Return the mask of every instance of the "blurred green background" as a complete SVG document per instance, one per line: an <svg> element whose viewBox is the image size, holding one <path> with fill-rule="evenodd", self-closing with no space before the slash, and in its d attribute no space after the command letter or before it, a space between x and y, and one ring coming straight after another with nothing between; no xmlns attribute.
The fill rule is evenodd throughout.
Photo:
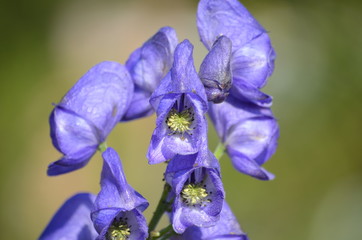
<svg viewBox="0 0 362 240"><path fill-rule="evenodd" d="M362 239L362 99L362 4L357 1L244 0L244 4L269 32L277 53L276 68L265 91L274 96L273 112L279 120L281 135L277 152L264 167L276 175L276 179L269 182L262 182L243 175L234 170L226 156L222 158L222 173L228 201L238 218L242 227L253 240L315 240ZM18 1L1 1L0 12L0 50L1 55L0 74L0 134L0 190L0 225L1 239L36 239L60 205L69 197L79 191L98 192L101 161L99 153L84 169L62 176L46 177L47 165L61 156L52 146L49 135L48 116L52 109L51 103L58 102L64 94L90 67L103 60L112 60L124 63L132 51L141 45L162 26L169 25L176 29L180 41L187 38L195 45L195 65L198 67L206 51L199 41L195 23L197 1L155 0L112 1L80 0L69 1L22 0ZM165 165L148 166L145 155L154 126L154 117L118 125L108 140L108 145L113 147L120 153L129 183L149 200L151 205L145 213L149 220L162 188L161 178ZM218 141L210 124L210 148L215 147Z"/></svg>

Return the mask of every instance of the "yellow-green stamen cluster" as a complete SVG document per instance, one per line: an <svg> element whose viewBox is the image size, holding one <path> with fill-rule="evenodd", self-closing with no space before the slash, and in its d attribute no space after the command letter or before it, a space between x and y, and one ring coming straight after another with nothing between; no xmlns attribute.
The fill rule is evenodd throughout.
<svg viewBox="0 0 362 240"><path fill-rule="evenodd" d="M129 237L131 233L131 229L130 228L125 221L119 220L120 221L115 220L109 228L107 234L107 240L127 240Z"/></svg>
<svg viewBox="0 0 362 240"><path fill-rule="evenodd" d="M209 195L208 194L205 188L196 184L189 184L185 185L181 193L183 200L186 203L193 206L205 202L205 198ZM206 201L209 202L209 200Z"/></svg>
<svg viewBox="0 0 362 240"><path fill-rule="evenodd" d="M193 115L190 110L190 108L189 108L177 113L176 109L171 109L166 119L166 123L169 129L175 133L180 133L182 134L186 132L191 130L191 128L190 127L193 121L194 120Z"/></svg>

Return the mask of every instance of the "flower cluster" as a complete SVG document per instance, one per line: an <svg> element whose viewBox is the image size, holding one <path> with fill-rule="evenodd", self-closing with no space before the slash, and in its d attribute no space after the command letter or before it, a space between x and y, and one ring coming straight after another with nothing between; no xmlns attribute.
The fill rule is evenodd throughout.
<svg viewBox="0 0 362 240"><path fill-rule="evenodd" d="M278 125L271 111L272 98L260 91L273 71L275 54L266 31L238 0L200 0L197 12L197 25L201 40L209 51L197 72L193 59L193 45L186 39L179 43L174 28L164 27L131 54L125 65L115 62L102 62L93 67L71 88L54 108L49 120L53 145L63 156L48 166L48 175L53 176L70 172L84 167L98 150L102 153L103 161L100 184L102 190L96 195L89 193L79 193L67 200L54 216L40 237L41 240L76 239L122 240L163 239L248 239L247 235L243 232L225 199L219 160L224 152L228 154L236 170L261 180L271 180L274 176L262 167L275 151L279 134ZM163 194L148 226L143 212L149 205L146 199L128 184L117 152L105 143L108 135L117 124L148 116L155 112L157 116L155 129L151 137L147 154L148 164L168 163L164 175L165 182ZM205 114L208 114L220 138L220 145L213 154L208 147L208 124ZM155 230L161 216L166 213L170 220L170 225L159 231Z"/></svg>

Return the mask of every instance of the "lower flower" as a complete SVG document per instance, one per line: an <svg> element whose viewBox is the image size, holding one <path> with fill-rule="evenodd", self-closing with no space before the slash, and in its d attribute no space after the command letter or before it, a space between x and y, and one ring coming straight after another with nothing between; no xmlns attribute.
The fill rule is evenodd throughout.
<svg viewBox="0 0 362 240"><path fill-rule="evenodd" d="M181 234L189 227L193 226L202 227L209 227L215 225L219 218L224 198L224 192L218 168L209 167L196 164L194 164L194 167L174 172L168 172L166 169L166 179L173 189L171 195L174 196L174 201L171 215L173 228L175 232ZM173 169L173 165L172 161L197 162L198 154L179 156L171 161L168 170Z"/></svg>
<svg viewBox="0 0 362 240"><path fill-rule="evenodd" d="M107 148L103 154L102 154L104 161L101 177L101 190L97 196L91 216L95 228L99 234L97 240L124 240L128 239L137 240L143 240L147 238L148 234L148 230L146 220L142 214L142 213L148 206L148 202L127 183L122 167L120 159L116 151L111 148Z"/></svg>
<svg viewBox="0 0 362 240"><path fill-rule="evenodd" d="M222 210L220 214L220 219L215 226L202 228L203 227L198 227L194 226L190 227L182 234L177 236L173 236L170 240L231 240L229 239L238 240L247 240L249 239L246 234L242 231L238 222L227 203L224 201Z"/></svg>
<svg viewBox="0 0 362 240"><path fill-rule="evenodd" d="M68 239L73 240L94 239L97 237L97 233L93 226L90 216L91 211L95 199L95 195L88 193L80 193L73 196L67 200L57 212L39 238L39 240L51 240Z"/></svg>

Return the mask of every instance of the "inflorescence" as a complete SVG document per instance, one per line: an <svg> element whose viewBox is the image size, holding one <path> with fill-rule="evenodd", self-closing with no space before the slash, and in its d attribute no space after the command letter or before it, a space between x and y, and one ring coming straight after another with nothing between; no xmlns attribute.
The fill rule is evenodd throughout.
<svg viewBox="0 0 362 240"><path fill-rule="evenodd" d="M104 61L94 66L71 88L54 108L49 119L52 144L63 155L60 159L50 164L47 171L49 176L61 175L85 167L97 150L102 153L103 167L101 173L100 190L97 195L90 193L79 193L68 199L55 215L39 238L45 240L73 239L122 240L169 239L173 240L232 239L248 240L248 236L242 231L226 200L218 160L225 151L237 171L260 180L271 180L275 177L261 166L275 153L279 134L279 126L271 111L272 97L259 90L266 84L274 69L275 53L267 32L238 0L199 0L197 12L197 26L200 38L208 51L197 72L193 59L193 45L187 39L179 42L174 29L170 27L163 27L130 55L125 64L111 61ZM143 213L150 203L128 184L118 153L106 144L107 137L117 124L153 115L157 115L156 124L146 156L149 164L166 163L164 190L153 216L148 225ZM213 153L208 148L208 126L206 115L210 117L220 140L219 148ZM171 225L156 230L160 219L166 213ZM142 176L146 183L148 176Z"/></svg>

